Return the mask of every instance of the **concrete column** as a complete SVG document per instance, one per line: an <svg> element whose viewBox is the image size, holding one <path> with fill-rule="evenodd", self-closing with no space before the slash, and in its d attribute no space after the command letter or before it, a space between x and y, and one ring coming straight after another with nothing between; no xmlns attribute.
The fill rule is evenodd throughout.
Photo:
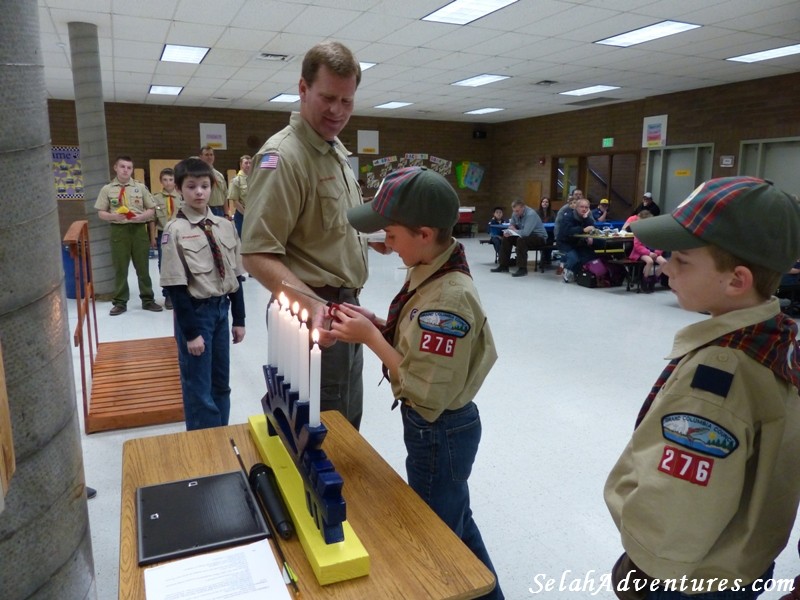
<svg viewBox="0 0 800 600"><path fill-rule="evenodd" d="M0 123L0 233L0 328L17 466L0 520L0 596L3 600L36 599L80 599L96 597L77 408L69 337L56 200L50 157L50 140L36 0L4 1L0 29L0 79L3 83Z"/></svg>
<svg viewBox="0 0 800 600"><path fill-rule="evenodd" d="M114 274L111 264L110 245L110 226L97 217L94 204L101 189L110 180L108 149L97 28L95 24L70 21L68 25L78 134L84 183L85 211L89 224L94 286L98 299L113 294Z"/></svg>

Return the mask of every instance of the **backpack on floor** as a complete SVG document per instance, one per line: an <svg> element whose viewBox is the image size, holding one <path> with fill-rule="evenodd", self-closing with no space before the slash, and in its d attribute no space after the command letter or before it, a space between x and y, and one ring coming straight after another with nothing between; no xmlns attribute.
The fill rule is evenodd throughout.
<svg viewBox="0 0 800 600"><path fill-rule="evenodd" d="M584 264L582 272L588 273L594 276L595 280L595 285L586 285L586 287L615 287L620 285L624 282L626 274L624 267L611 263L599 258L596 258Z"/></svg>
<svg viewBox="0 0 800 600"><path fill-rule="evenodd" d="M575 279L576 283L582 287L593 288L597 287L598 283L597 278L594 274L584 270L583 270L576 274Z"/></svg>

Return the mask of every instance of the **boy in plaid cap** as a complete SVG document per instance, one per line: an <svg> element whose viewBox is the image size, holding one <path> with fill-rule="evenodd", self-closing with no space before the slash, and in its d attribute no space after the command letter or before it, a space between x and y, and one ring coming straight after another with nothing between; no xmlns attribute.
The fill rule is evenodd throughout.
<svg viewBox="0 0 800 600"><path fill-rule="evenodd" d="M497 577L470 508L468 480L482 434L479 413L473 399L497 357L492 335L469 270L463 247L451 235L458 218L458 195L444 177L425 168L415 167L396 170L385 177L372 202L348 210L347 217L354 229L368 234L385 228L387 248L398 253L409 270L404 285L391 304L386 321L377 318L367 308L342 303L331 328L336 339L366 345L383 361L384 373L390 380L395 400L393 408L400 404L408 455L406 461L408 483ZM498 584L484 598L504 598Z"/></svg>
<svg viewBox="0 0 800 600"><path fill-rule="evenodd" d="M711 318L683 328L676 335L669 363L646 399L638 417L632 437L606 481L605 500L620 533L625 552L616 563L612 577L618 598L671 599L675 598L748 599L757 597L772 574L774 561L788 541L800 498L800 386L795 323L780 312L778 300L773 296L781 276L800 255L800 206L792 197L763 180L750 177L715 178L701 185L673 213L635 222L631 230L645 244L673 252L663 270L683 309L709 313Z"/></svg>

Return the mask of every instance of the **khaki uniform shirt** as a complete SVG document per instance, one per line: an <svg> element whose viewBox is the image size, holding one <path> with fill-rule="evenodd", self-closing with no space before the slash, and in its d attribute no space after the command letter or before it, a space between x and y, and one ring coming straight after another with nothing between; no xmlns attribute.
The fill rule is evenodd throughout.
<svg viewBox="0 0 800 600"><path fill-rule="evenodd" d="M132 212L138 215L143 213L148 209L155 208L155 203L149 190L145 185L131 178L126 184L121 184L116 177L111 182L102 188L95 203L94 208L99 211L106 211L112 213L116 213L118 209L124 205ZM130 222L126 220L122 222L110 221L111 225L125 225ZM120 197L123 187L125 191L124 199Z"/></svg>
<svg viewBox="0 0 800 600"><path fill-rule="evenodd" d="M237 277L244 274L240 254L240 244L234 225L226 218L213 215L210 210L204 215L184 205L182 210L188 219L176 218L168 222L162 237L162 260L160 282L162 287L181 285L186 285L191 296L196 299L202 299L219 296L223 296L236 291L240 285ZM201 224L207 218L213 222L212 232L222 255L225 268L225 278L221 279L215 266L209 242Z"/></svg>
<svg viewBox="0 0 800 600"><path fill-rule="evenodd" d="M222 173L212 168L216 183L212 188L211 194L208 202L208 206L224 206L226 202L228 191L226 180Z"/></svg>
<svg viewBox="0 0 800 600"><path fill-rule="evenodd" d="M457 242L453 241L450 247L431 264L414 266L408 273L409 290L417 290L400 312L393 346L403 357L391 387L395 398L402 398L427 421L433 422L446 410L457 410L472 401L497 358L496 350L490 328L472 279L464 273L454 271L432 280L426 280L448 260Z"/></svg>
<svg viewBox="0 0 800 600"><path fill-rule="evenodd" d="M157 229L163 231L168 221L174 217L178 210L182 205L182 197L176 188L170 195L163 190L152 195L155 203L155 217ZM171 198L168 203L168 196L171 196Z"/></svg>
<svg viewBox="0 0 800 600"><path fill-rule="evenodd" d="M785 545L792 528L800 494L800 402L797 389L742 352L725 346L700 347L727 333L772 318L780 309L775 298L759 306L740 310L688 326L677 333L670 358L683 357L665 383L610 474L605 487L605 501L621 534L623 546L634 563L651 577L661 579L686 577L690 579L727 578L729 587L739 577L745 586L763 574Z"/></svg>
<svg viewBox="0 0 800 600"><path fill-rule="evenodd" d="M249 191L243 229L243 254L264 253L281 255L284 265L308 285L318 287L324 286L362 288L367 278L367 244L349 224L346 217L347 209L362 204L357 180L347 160L348 152L337 139L332 146L324 140L297 113L293 113L288 126L268 140L253 159L253 168L248 178Z"/></svg>
<svg viewBox="0 0 800 600"><path fill-rule="evenodd" d="M249 189L248 186L248 177L241 169L232 181L228 193L227 199L235 202L237 201L244 207L246 207L246 201Z"/></svg>

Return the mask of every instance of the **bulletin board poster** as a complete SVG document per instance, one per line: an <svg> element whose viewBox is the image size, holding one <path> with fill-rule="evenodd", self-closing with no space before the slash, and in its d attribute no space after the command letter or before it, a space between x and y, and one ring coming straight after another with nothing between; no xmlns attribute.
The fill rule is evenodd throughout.
<svg viewBox="0 0 800 600"><path fill-rule="evenodd" d="M80 151L78 146L51 146L51 154L56 194L57 199L84 199L83 180L80 157Z"/></svg>
<svg viewBox="0 0 800 600"><path fill-rule="evenodd" d="M466 188L474 191L478 191L486 169L478 163L469 161L462 161L456 165L455 169L456 173L456 180L458 187L462 189Z"/></svg>
<svg viewBox="0 0 800 600"><path fill-rule="evenodd" d="M226 129L226 124L208 123L200 123L200 147L209 146L215 150L227 150Z"/></svg>
<svg viewBox="0 0 800 600"><path fill-rule="evenodd" d="M667 137L667 125L668 115L657 115L643 118L642 143L642 148L651 148L662 147L666 145Z"/></svg>

